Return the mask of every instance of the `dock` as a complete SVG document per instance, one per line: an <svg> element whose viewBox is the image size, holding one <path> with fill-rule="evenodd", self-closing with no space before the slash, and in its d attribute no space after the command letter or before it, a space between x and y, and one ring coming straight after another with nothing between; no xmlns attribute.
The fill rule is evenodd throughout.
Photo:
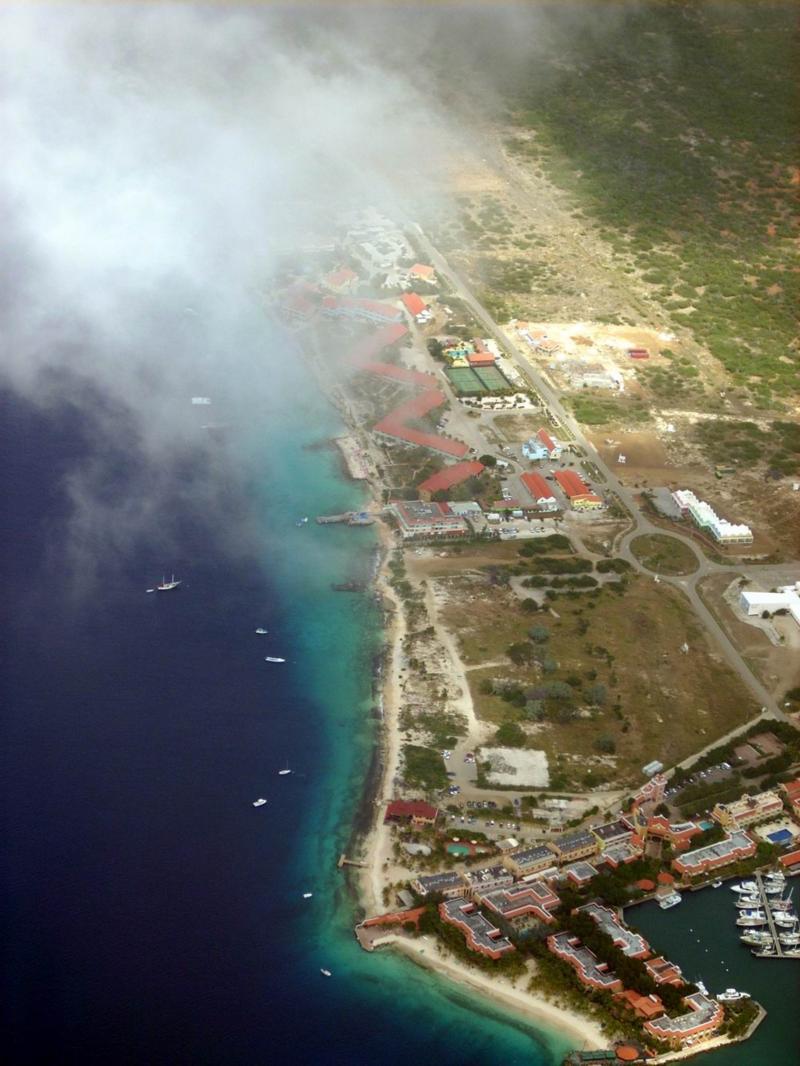
<svg viewBox="0 0 800 1066"><path fill-rule="evenodd" d="M762 909L767 918L767 923L774 950L767 955L759 955L753 952L756 957L769 958L798 958L795 954L787 953L787 949L780 943L780 929L776 926L770 905L771 897L766 893L762 875L759 871L754 874L758 890L759 903L758 907Z"/></svg>
<svg viewBox="0 0 800 1066"><path fill-rule="evenodd" d="M361 861L348 858L343 852L339 858L336 866L340 869L346 866L351 866L361 868L368 868L368 863Z"/></svg>
<svg viewBox="0 0 800 1066"><path fill-rule="evenodd" d="M316 523L321 525L342 523L351 526L364 526L373 524L375 520L374 515L369 512L361 512L350 511L342 513L329 515L320 515L315 518Z"/></svg>

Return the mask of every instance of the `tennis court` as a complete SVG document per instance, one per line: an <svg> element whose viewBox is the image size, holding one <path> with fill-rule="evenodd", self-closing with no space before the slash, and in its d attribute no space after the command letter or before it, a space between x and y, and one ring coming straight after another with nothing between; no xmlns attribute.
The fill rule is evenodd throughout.
<svg viewBox="0 0 800 1066"><path fill-rule="evenodd" d="M480 394L486 391L486 388L474 370L468 367L459 367L447 369L445 373L454 389L458 394L467 395L473 395Z"/></svg>
<svg viewBox="0 0 800 1066"><path fill-rule="evenodd" d="M511 385L502 373L497 367L482 367L471 370L478 378L487 391L494 392L510 389Z"/></svg>

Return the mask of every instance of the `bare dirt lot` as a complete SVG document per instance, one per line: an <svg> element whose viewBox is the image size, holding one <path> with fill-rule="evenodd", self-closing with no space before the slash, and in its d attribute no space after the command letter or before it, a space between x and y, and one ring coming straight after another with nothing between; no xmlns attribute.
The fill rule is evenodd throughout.
<svg viewBox="0 0 800 1066"><path fill-rule="evenodd" d="M688 756L701 743L709 743L758 711L745 688L712 649L681 593L643 578L631 578L623 594L611 591L557 596L543 612L527 614L509 590L482 577L452 577L438 582L445 603L441 616L457 635L478 717L499 725L515 722L527 735L527 746L546 751L554 787L586 787L607 783L631 784L641 777L641 767L657 755L668 766ZM535 627L547 631L539 644L528 637ZM511 659L508 649L522 645Z"/></svg>

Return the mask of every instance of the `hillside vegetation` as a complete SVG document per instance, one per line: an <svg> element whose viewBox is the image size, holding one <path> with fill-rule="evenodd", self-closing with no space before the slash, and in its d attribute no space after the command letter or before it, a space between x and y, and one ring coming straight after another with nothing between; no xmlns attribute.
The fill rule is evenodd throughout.
<svg viewBox="0 0 800 1066"><path fill-rule="evenodd" d="M778 406L787 393L800 393L800 353L797 341L798 272L797 243L800 230L796 199L799 188L796 8L792 4L734 0L721 4L656 1L624 8L623 24L606 37L577 20L551 26L546 48L524 68L510 63L503 87L512 130L506 146L516 158L537 169L576 196L618 251L629 257L629 268L645 280L676 321L686 323L732 375L732 381L766 406Z"/></svg>

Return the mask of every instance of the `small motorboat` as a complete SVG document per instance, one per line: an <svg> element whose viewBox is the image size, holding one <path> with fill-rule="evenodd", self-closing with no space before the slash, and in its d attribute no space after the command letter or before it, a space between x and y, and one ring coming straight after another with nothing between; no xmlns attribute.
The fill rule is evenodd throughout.
<svg viewBox="0 0 800 1066"><path fill-rule="evenodd" d="M712 883L711 887L716 889L722 887L723 882L721 879L717 879L712 882Z"/></svg>
<svg viewBox="0 0 800 1066"><path fill-rule="evenodd" d="M279 657L267 656L264 661L275 663L283 663L286 661L285 658Z"/></svg>
<svg viewBox="0 0 800 1066"><path fill-rule="evenodd" d="M304 516L294 524L298 527L301 527L307 525L309 521L308 516Z"/></svg>
<svg viewBox="0 0 800 1066"><path fill-rule="evenodd" d="M259 635L265 635L269 632L266 628L259 627L255 629L255 633Z"/></svg>
<svg viewBox="0 0 800 1066"><path fill-rule="evenodd" d="M267 800L263 797L259 797L255 802L254 800L252 806L256 807L260 807L266 804Z"/></svg>
<svg viewBox="0 0 800 1066"><path fill-rule="evenodd" d="M303 894L303 899L307 899L312 898L313 894L312 892L306 892L304 893Z"/></svg>
<svg viewBox="0 0 800 1066"><path fill-rule="evenodd" d="M326 968L322 968L321 967L320 972L323 976L330 977L332 976L332 972Z"/></svg>
<svg viewBox="0 0 800 1066"><path fill-rule="evenodd" d="M748 895L752 895L758 893L758 884L754 881L744 881L739 884L731 886L731 891L738 893L743 893Z"/></svg>

